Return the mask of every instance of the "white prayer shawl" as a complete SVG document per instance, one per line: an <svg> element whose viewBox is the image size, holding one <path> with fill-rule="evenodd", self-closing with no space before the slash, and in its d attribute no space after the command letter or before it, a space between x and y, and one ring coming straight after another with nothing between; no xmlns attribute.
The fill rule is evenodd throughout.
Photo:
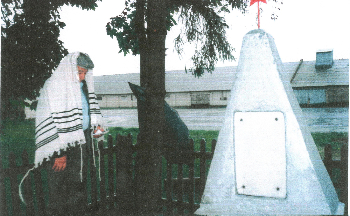
<svg viewBox="0 0 350 216"><path fill-rule="evenodd" d="M60 150L65 150L69 146L74 146L86 143L84 133L82 127L82 104L81 91L77 66L77 58L80 53L76 52L67 55L61 62L50 78L46 82L41 90L36 112L36 126L35 135L36 141L35 164L36 168L45 158L48 159L56 150L59 154ZM103 126L102 116L94 93L93 76L93 71L89 69L85 77L88 88L90 109L91 125L93 128L98 125Z"/></svg>

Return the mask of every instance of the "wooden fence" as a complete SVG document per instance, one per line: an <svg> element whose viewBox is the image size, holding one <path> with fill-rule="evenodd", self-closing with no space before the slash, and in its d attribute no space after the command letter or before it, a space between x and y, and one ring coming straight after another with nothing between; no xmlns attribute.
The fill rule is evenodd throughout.
<svg viewBox="0 0 350 216"><path fill-rule="evenodd" d="M164 180L164 191L166 196L162 198L164 213L166 215L178 215L193 214L195 210L199 208L200 199L204 190L207 172L210 165L208 162L211 161L216 145L216 140L212 140L210 153L206 151L207 148L205 139L200 140L200 151L194 151L194 142L191 138L190 143L192 155L192 159L190 163L186 164L169 161L166 162L166 177ZM186 171L187 175L184 178L184 167L187 167ZM173 173L177 173L175 177ZM175 172L173 171L175 166Z"/></svg>
<svg viewBox="0 0 350 216"><path fill-rule="evenodd" d="M90 170L87 193L86 212L95 215L105 215L110 212L121 215L131 215L135 209L135 189L134 185L135 167L135 156L140 142L133 144L131 135L125 136L118 135L114 146L112 136L108 137L107 144L105 147L103 142L98 143L98 147L95 151L96 161L99 162L97 167L92 166ZM191 215L199 206L200 199L204 189L207 174L216 144L215 139L211 143L211 152L206 152L207 144L204 139L200 141L200 151L194 151L194 141L190 140L192 158L188 164L179 163L167 161L163 157L162 197L160 197L160 202L162 206L162 215ZM48 162L44 162L40 168L33 170L28 177L31 181L25 181L23 187L23 192L32 195L26 200L27 206L21 204L18 193L18 188L19 182L27 170L34 166L28 162L28 155L25 150L22 155L22 165L17 167L15 155L11 153L9 156L9 167L1 169L0 178L0 209L1 215L44 215L48 197L47 186L45 175L45 170L50 169ZM347 216L348 158L347 144L341 148L341 160L332 160L332 156L331 145L325 146L325 154L324 163L333 181L341 202L346 203L346 214ZM1 160L0 165L3 168Z"/></svg>

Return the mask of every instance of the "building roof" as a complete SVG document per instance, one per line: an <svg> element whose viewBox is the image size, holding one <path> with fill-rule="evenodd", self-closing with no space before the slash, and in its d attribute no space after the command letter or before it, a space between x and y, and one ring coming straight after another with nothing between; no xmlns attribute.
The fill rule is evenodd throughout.
<svg viewBox="0 0 350 216"><path fill-rule="evenodd" d="M202 76L198 78L193 75L189 72L187 74L184 70L170 71L166 71L165 76L167 92L191 92L200 91L231 90L233 83L233 78L237 68L236 66L230 66L228 67L217 67L213 73L206 73ZM298 70L291 83L292 87L311 87L335 85L349 85L349 59L343 59L334 61L333 67L323 71L314 69L316 61L303 61ZM138 85L140 85L140 78L139 73L132 73L128 74L107 75L94 77L95 83L95 90L96 94L132 94L131 90L128 84L128 82ZM284 73L287 73L291 80L300 62L289 62L283 63L284 69Z"/></svg>
<svg viewBox="0 0 350 216"><path fill-rule="evenodd" d="M306 87L338 85L349 85L349 59L343 59L339 60L334 60L333 66L326 70L315 70L315 61L309 61L303 62L298 72L292 82L292 87Z"/></svg>

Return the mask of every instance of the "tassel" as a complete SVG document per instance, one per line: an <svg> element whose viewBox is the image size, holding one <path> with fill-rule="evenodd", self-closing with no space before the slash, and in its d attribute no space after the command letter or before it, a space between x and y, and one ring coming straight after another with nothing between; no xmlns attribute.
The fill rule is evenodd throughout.
<svg viewBox="0 0 350 216"><path fill-rule="evenodd" d="M80 172L81 182L83 182L83 152L82 147L80 144L81 154L81 168Z"/></svg>
<svg viewBox="0 0 350 216"><path fill-rule="evenodd" d="M98 149L99 157L99 179L101 182L101 164L100 166L101 162L101 158L100 149Z"/></svg>
<svg viewBox="0 0 350 216"><path fill-rule="evenodd" d="M93 157L94 166L96 167L95 154L94 144L94 140L92 139L91 143L92 147ZM93 129L92 132L91 136L93 139Z"/></svg>
<svg viewBox="0 0 350 216"><path fill-rule="evenodd" d="M26 203L23 197L21 188L22 186L22 184L27 176L29 175L30 171L31 171L36 167L34 166L33 168L29 169L22 179L19 185L19 195L22 202L26 205Z"/></svg>

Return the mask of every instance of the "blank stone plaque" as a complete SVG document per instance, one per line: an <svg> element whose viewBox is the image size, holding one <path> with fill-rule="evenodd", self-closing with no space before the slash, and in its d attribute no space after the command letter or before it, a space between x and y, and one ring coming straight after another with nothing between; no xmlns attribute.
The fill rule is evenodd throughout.
<svg viewBox="0 0 350 216"><path fill-rule="evenodd" d="M282 112L236 112L234 116L234 123L235 155L236 177L236 186L238 194L256 196L279 198L286 198L286 163L285 140L285 129L284 116Z"/></svg>

